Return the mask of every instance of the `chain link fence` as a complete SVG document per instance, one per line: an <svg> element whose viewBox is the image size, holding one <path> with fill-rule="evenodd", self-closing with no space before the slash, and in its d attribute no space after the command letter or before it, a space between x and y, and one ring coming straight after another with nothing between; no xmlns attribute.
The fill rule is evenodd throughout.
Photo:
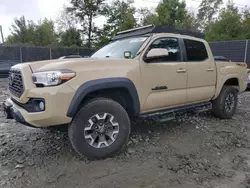
<svg viewBox="0 0 250 188"><path fill-rule="evenodd" d="M84 57L92 55L95 50L83 48L71 48L57 47L53 48L45 47L20 46L0 46L0 62L10 62L13 64L21 62L27 62L41 60L56 59L62 56L73 55L80 55ZM248 67L250 67L250 40L241 40L237 41L231 41L213 42L209 43L214 56L223 56L233 61L244 62L248 63Z"/></svg>
<svg viewBox="0 0 250 188"><path fill-rule="evenodd" d="M82 48L74 48L54 47L55 48L43 47L23 46L0 46L0 63L3 62L17 62L19 63L24 62L28 62L41 60L56 59L63 56L72 55L80 55L83 57L90 56L94 51L94 50Z"/></svg>
<svg viewBox="0 0 250 188"><path fill-rule="evenodd" d="M248 64L248 67L250 67L250 40L240 40L236 41L236 40L234 41L229 41L213 42L209 43L210 46L214 56L223 56L231 60L232 61L240 62L244 62Z"/></svg>

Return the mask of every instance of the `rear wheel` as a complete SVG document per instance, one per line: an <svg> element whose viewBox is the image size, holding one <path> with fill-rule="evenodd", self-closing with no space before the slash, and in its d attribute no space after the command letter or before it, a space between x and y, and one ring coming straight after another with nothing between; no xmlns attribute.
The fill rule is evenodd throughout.
<svg viewBox="0 0 250 188"><path fill-rule="evenodd" d="M216 100L212 101L212 113L217 117L224 119L230 119L235 113L237 107L238 97L237 99L238 95L237 90L232 86L223 86L223 87L220 94Z"/></svg>
<svg viewBox="0 0 250 188"><path fill-rule="evenodd" d="M126 144L128 140L130 132L130 121L127 113L123 107L118 103L110 99L102 98L98 98L91 101L81 108L78 112L69 126L69 138L71 142L74 149L80 154L85 156L90 159L100 159L105 158L111 156L115 154L123 148Z"/></svg>

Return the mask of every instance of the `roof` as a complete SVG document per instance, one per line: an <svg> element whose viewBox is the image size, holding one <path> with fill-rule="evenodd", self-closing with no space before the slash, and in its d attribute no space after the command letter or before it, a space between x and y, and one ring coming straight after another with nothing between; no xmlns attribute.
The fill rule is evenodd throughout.
<svg viewBox="0 0 250 188"><path fill-rule="evenodd" d="M139 36L148 34L159 33L172 33L177 34L186 35L198 38L200 38L204 39L205 37L206 36L202 33L197 32L188 30L184 30L172 28L168 26L162 26L149 25L145 26L127 30L121 32L118 32L112 40L116 40L126 38L135 36Z"/></svg>

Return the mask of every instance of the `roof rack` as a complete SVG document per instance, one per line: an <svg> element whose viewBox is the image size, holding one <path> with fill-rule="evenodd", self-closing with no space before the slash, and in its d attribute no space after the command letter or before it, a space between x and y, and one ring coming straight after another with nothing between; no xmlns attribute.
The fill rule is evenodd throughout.
<svg viewBox="0 0 250 188"><path fill-rule="evenodd" d="M146 26L145 26L119 32L114 36L112 40L116 40L131 37L138 36L155 33L173 33L178 34L187 35L199 38L205 38L205 35L202 33L187 30L183 30L172 28L168 26L162 26L148 25Z"/></svg>

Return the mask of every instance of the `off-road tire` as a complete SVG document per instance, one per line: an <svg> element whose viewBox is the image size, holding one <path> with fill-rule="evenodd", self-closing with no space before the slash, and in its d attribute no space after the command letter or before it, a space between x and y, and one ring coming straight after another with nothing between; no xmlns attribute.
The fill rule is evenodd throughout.
<svg viewBox="0 0 250 188"><path fill-rule="evenodd" d="M212 112L214 116L223 119L231 119L235 113L237 108L238 98L238 93L236 89L232 86L224 85L219 95L216 99L212 101ZM232 108L232 110L228 111L226 109L226 100L229 95L234 96L234 104Z"/></svg>
<svg viewBox="0 0 250 188"><path fill-rule="evenodd" d="M93 160L94 159L102 159L113 156L123 149L128 141L130 133L130 120L127 113L123 107L118 103L112 99L104 98L97 98L90 101L79 110L73 119L71 124L69 125L68 132L70 141L74 149L81 155L83 155L89 159ZM84 136L85 132L85 127L88 126L88 121L91 117L98 113L108 113L113 115L119 125L119 132L115 140L111 145L104 148L96 148L90 145Z"/></svg>

